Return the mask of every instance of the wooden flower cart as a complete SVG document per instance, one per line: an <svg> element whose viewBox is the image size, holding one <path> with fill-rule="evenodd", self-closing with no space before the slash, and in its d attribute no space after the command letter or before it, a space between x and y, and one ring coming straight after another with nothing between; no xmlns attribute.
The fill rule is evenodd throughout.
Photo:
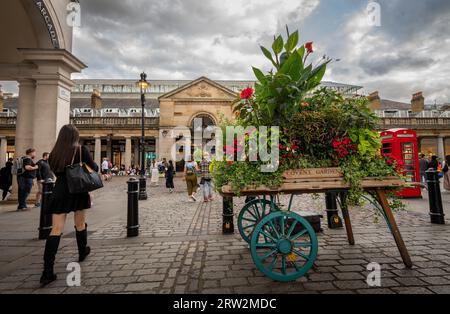
<svg viewBox="0 0 450 314"><path fill-rule="evenodd" d="M351 245L355 244L346 198L347 193L350 187L345 181L339 168L321 168L317 169L307 169L285 171L283 183L279 188L273 189L263 186L247 188L239 192L240 196L255 196L256 198L245 205L239 213L237 221L239 231L243 239L249 243L252 257L255 264L260 271L273 280L284 282L293 281L303 276L313 267L318 251L318 242L316 234L309 222L297 213L291 211L295 195L333 192L338 194L349 243ZM412 262L395 220L394 216L388 202L386 194L389 190L403 186L406 182L396 177L386 178L368 178L362 181L362 186L369 196L367 198L384 217L396 243L404 263L408 268L412 268ZM231 186L224 186L221 191L225 199L231 199L236 196ZM284 194L291 195L287 208L279 203L279 196Z"/></svg>

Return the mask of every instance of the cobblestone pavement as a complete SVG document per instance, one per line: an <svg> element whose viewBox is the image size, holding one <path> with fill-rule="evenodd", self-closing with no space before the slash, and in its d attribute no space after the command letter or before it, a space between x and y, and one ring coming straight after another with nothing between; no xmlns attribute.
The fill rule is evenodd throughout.
<svg viewBox="0 0 450 314"><path fill-rule="evenodd" d="M405 269L393 239L384 221L374 222L377 218L369 208L355 208L350 211L356 240L356 246L348 246L345 229L329 230L323 220L323 233L319 234L319 254L315 267L304 277L292 283L273 282L257 270L251 258L247 244L237 235L225 236L221 234L222 205L220 196L212 203L186 203L187 196L181 180L175 181L180 190L170 195L162 186L150 188L150 200L140 203L140 237L131 239L126 238L126 209L125 179L116 179L95 195L95 206L90 213L90 244L94 252L82 265L82 286L74 288L67 287L65 278L68 273L65 266L77 258L76 245L73 232L68 231L62 241L56 268L60 278L46 289L38 289L38 282L42 265L43 242L34 241L30 235L35 232L37 212L27 215L11 213L11 208L3 206L0 212L0 226L2 230L0 244L2 252L9 252L1 258L0 293L217 293L221 294L240 293L399 293L450 293L450 226L430 225L428 216L418 211L397 213L397 221L414 263L413 270ZM295 208L324 214L324 197L300 196L295 199ZM367 272L366 267L371 261L382 264L382 276L381 287L371 288L366 284ZM236 214L243 204L243 199L236 199ZM17 220L22 219L27 222L19 227ZM8 221L13 221L13 227L9 227Z"/></svg>

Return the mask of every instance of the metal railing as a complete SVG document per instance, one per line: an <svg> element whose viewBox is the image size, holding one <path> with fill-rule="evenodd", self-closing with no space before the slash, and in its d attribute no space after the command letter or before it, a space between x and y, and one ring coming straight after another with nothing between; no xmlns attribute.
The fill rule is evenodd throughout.
<svg viewBox="0 0 450 314"><path fill-rule="evenodd" d="M87 128L91 129L100 128L139 128L141 125L141 117L72 117L70 120L72 124L79 128ZM159 118L145 118L144 126L158 128L159 126Z"/></svg>
<svg viewBox="0 0 450 314"><path fill-rule="evenodd" d="M415 130L426 129L450 129L450 118L381 118L380 120L379 129L406 128ZM72 117L70 120L72 124L80 128L138 128L141 124L141 117ZM0 128L15 128L16 122L16 117L0 117ZM145 127L159 127L159 118L153 117L147 117L145 120Z"/></svg>
<svg viewBox="0 0 450 314"><path fill-rule="evenodd" d="M85 129L118 128L116 129L125 128L140 128L141 124L141 117L72 117L69 122L78 128ZM0 128L16 128L16 117L0 117ZM159 128L159 118L145 118L145 126L148 128Z"/></svg>
<svg viewBox="0 0 450 314"><path fill-rule="evenodd" d="M0 127L3 128L15 128L16 124L16 117L0 117Z"/></svg>
<svg viewBox="0 0 450 314"><path fill-rule="evenodd" d="M434 118L384 118L380 119L380 123L379 128L381 129L404 128L416 130L414 129L450 129L450 118L440 118L436 117Z"/></svg>

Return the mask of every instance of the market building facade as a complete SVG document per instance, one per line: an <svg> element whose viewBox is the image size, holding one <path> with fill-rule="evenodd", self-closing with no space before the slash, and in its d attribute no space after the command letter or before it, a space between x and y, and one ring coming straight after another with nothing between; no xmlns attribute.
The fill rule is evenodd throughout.
<svg viewBox="0 0 450 314"><path fill-rule="evenodd" d="M129 167L140 165L141 106L140 93L135 80L75 80L70 99L70 122L80 130L83 144L89 148L95 160L99 163L102 158L108 158L115 165ZM173 131L181 127L194 132L194 120L200 120L204 127L218 125L222 119L233 119L232 105L240 91L247 87L254 87L255 81L239 81L235 80L213 81L204 76L192 81L182 80L150 81L145 108L145 126L146 134L145 147L147 162L156 159L171 159L173 142L168 138L177 138L179 134L174 135ZM0 106L0 135L3 145L1 159L12 158L16 153L16 130L19 107L19 98L3 94ZM357 86L328 82L324 82L323 86L334 89L348 95L355 95L361 87Z"/></svg>
<svg viewBox="0 0 450 314"><path fill-rule="evenodd" d="M62 0L8 0L3 3L0 12L0 37L2 41L0 52L0 81L18 81L19 91L17 96L7 94L0 90L0 168L4 165L7 159L24 154L25 150L31 147L36 148L39 154L50 151L62 126L70 122L80 129L83 144L87 146L98 164L103 157L110 159L115 165L128 167L140 165L139 157L142 113L140 95L135 80L72 80L72 74L82 71L87 66L72 54L72 26L69 22L67 8L78 1ZM254 86L254 81L219 81L201 77L192 81L168 80L151 81L147 96L144 124L146 132L145 146L146 160L171 158L172 143L165 139L174 137L172 130L177 127L184 127L194 131L193 121L199 118L205 126L217 125L222 118L232 119L232 104L241 89ZM417 131L422 152L437 155L441 158L450 153L450 106L426 106L422 93L414 94L410 105L381 99L377 92L369 96L372 109L381 117L380 129L409 128ZM356 95L363 87L323 81L322 86L333 89L346 95Z"/></svg>
<svg viewBox="0 0 450 314"><path fill-rule="evenodd" d="M70 99L70 122L80 129L83 144L88 147L97 163L106 157L115 165L127 168L140 165L140 152L141 112L140 92L134 80L75 80ZM214 81L204 77L191 81L181 80L150 81L145 110L145 126L146 134L145 147L147 165L150 160L166 158L173 159L171 138L176 138L178 134L173 135L173 130L183 127L194 132L194 119L201 119L204 127L218 125L221 119L233 119L232 104L241 89L254 86L254 81ZM372 110L380 117L380 129L407 128L417 131L422 152L437 155L441 158L450 153L450 106L432 107L425 105L425 100L421 93L415 94L410 104L380 99L376 92L369 95ZM0 101L0 132L1 146L0 157L3 162L16 154L16 132L20 107L20 98L3 94ZM362 87L328 82L324 82L323 86L339 91L347 96L356 95ZM40 127L34 131L41 136ZM184 153L177 150L177 154Z"/></svg>

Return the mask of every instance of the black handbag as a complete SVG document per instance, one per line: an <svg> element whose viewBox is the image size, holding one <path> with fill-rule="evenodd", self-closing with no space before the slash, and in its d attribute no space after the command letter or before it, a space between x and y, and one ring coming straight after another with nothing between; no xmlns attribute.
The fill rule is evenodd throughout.
<svg viewBox="0 0 450 314"><path fill-rule="evenodd" d="M91 169L87 164L83 163L82 158L82 151L80 145L79 149L80 159L80 163L74 164L75 155L78 149L76 150L72 159L72 164L66 167L65 172L68 185L69 193L72 194L77 194L90 192L99 189L103 187L103 183L99 174Z"/></svg>

